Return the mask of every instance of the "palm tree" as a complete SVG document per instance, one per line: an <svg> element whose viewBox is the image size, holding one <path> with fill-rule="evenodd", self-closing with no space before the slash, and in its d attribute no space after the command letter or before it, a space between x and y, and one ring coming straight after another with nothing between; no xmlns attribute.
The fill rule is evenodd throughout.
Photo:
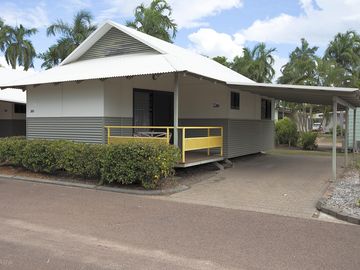
<svg viewBox="0 0 360 270"><path fill-rule="evenodd" d="M360 36L354 31L348 31L345 33L338 33L335 37L330 43L327 49L326 48L324 59L331 61L334 61L343 68L345 72L344 76L351 77L351 78L347 80L347 86L358 86L360 79L359 75L360 71Z"/></svg>
<svg viewBox="0 0 360 270"><path fill-rule="evenodd" d="M5 58L8 64L10 64L13 69L16 69L17 65L24 67L24 70L28 70L31 67L33 67L33 60L36 56L35 50L31 41L26 38L31 36L37 32L37 29L33 28L27 29L21 23L19 26L11 27L6 25L6 39L4 43L1 48L5 53Z"/></svg>
<svg viewBox="0 0 360 270"><path fill-rule="evenodd" d="M61 20L58 20L47 28L47 36L53 36L60 35L60 38L58 39L56 44L51 46L47 51L37 56L44 60L42 67L48 69L59 64L63 60L74 50L96 29L96 25L92 25L93 17L90 12L82 10L77 13L74 17L72 25L67 24Z"/></svg>
<svg viewBox="0 0 360 270"><path fill-rule="evenodd" d="M278 80L279 83L284 84L315 85L318 83L317 76L317 69L319 58L315 55L319 47L310 47L308 42L304 39L301 39L301 46L296 48L290 55L290 59L288 63L281 68L282 76Z"/></svg>
<svg viewBox="0 0 360 270"><path fill-rule="evenodd" d="M277 49L273 48L267 49L265 43L258 43L252 50L248 48L244 48L242 57L235 57L233 62L231 66L232 69L244 75L257 82L262 83L271 83L275 73L273 66L275 62L274 58L272 54Z"/></svg>
<svg viewBox="0 0 360 270"><path fill-rule="evenodd" d="M5 48L5 44L7 43L9 38L8 34L9 30L9 25L8 27L0 17L0 51L4 52Z"/></svg>
<svg viewBox="0 0 360 270"><path fill-rule="evenodd" d="M172 9L170 5L164 0L153 0L149 6L142 4L137 7L134 12L135 17L133 21L127 21L126 25L133 28L137 30L169 42L172 42L176 35L177 31L177 25L171 17L172 13Z"/></svg>

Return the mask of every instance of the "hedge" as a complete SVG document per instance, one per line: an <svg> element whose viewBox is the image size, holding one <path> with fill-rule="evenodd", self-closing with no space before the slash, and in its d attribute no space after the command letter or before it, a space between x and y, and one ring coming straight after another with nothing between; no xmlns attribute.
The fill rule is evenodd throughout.
<svg viewBox="0 0 360 270"><path fill-rule="evenodd" d="M173 168L180 158L179 150L173 146L162 143L146 142L135 142L117 145L107 145L79 143L61 140L27 140L23 138L16 137L0 139L0 165L9 165L22 167L34 172L40 172L52 174L63 172L73 177L80 177L90 179L99 179L103 183L140 184L147 189L152 189L157 187L160 179L171 176L174 172Z"/></svg>

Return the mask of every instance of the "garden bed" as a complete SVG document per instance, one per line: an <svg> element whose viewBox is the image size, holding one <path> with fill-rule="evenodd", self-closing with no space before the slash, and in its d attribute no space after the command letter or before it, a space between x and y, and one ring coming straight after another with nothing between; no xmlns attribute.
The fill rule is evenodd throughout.
<svg viewBox="0 0 360 270"><path fill-rule="evenodd" d="M359 204L360 196L360 176L358 170L353 169L346 172L342 178L335 183L331 184L327 192L323 198L319 201L318 205L318 209L324 212L332 215L337 217L337 218L357 224L360 224L360 208Z"/></svg>

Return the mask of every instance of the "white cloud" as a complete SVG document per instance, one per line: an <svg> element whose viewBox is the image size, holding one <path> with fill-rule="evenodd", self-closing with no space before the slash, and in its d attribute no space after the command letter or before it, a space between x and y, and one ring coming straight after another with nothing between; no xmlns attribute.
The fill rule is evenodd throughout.
<svg viewBox="0 0 360 270"><path fill-rule="evenodd" d="M334 35L339 32L343 32L350 29L360 29L360 5L359 0L298 0L304 12L298 16L293 16L286 14L282 14L276 17L264 20L256 20L249 28L240 30L238 34L242 36L245 40L267 42L293 44L298 44L300 39L304 37L311 43L315 43L316 45L325 46Z"/></svg>
<svg viewBox="0 0 360 270"><path fill-rule="evenodd" d="M179 0L167 0L173 9L173 18L180 28L188 28L207 25L206 21L202 20L207 17L215 15L225 10L241 7L243 0L192 0L190 5L189 1ZM148 5L152 0L106 0L109 6L109 8L101 12L97 20L101 21L101 20L117 18L124 16L125 17L131 17L135 8L142 3Z"/></svg>
<svg viewBox="0 0 360 270"><path fill-rule="evenodd" d="M49 21L48 16L46 11L46 7L45 3L41 2L39 4L32 7L24 7L17 5L13 2L6 2L1 4L1 13L0 15L2 19L4 19L7 24L12 25L17 25L22 24L27 27L31 27L40 28L48 25Z"/></svg>
<svg viewBox="0 0 360 270"><path fill-rule="evenodd" d="M211 57L218 56L225 56L230 59L232 59L237 55L242 55L243 51L243 45L242 40L234 36L224 33L219 33L212 29L208 28L201 28L196 32L189 35L188 37L191 42L190 48L197 52Z"/></svg>

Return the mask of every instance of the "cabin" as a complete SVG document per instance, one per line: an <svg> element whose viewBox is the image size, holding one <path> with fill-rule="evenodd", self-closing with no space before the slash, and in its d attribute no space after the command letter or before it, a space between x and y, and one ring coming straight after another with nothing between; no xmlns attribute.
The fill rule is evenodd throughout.
<svg viewBox="0 0 360 270"><path fill-rule="evenodd" d="M174 144L180 148L183 157L177 167L187 167L266 151L274 147L274 100L280 99L292 102L305 102L317 104L338 104L350 108L360 103L357 89L266 84L256 83L209 58L111 21L106 21L94 32L57 67L33 75L0 87L17 87L27 91L27 108L26 114L27 128L26 135L28 139L63 139L91 143L121 143L133 140L144 141L156 141Z"/></svg>

